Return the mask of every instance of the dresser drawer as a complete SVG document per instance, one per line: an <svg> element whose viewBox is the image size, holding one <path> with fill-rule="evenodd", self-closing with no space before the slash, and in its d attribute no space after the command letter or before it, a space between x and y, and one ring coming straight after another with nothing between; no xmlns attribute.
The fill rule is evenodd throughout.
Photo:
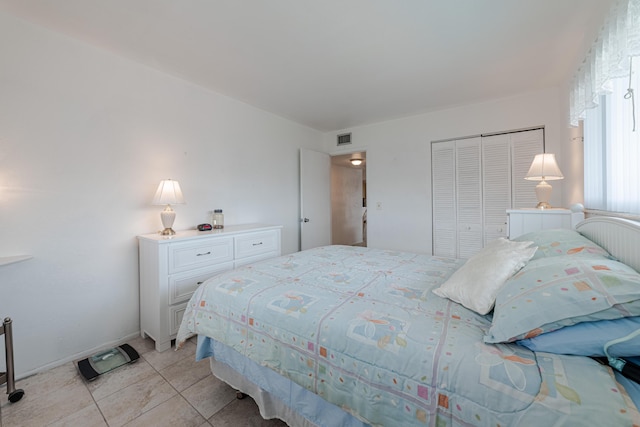
<svg viewBox="0 0 640 427"><path fill-rule="evenodd" d="M235 236L235 259L237 260L241 258L251 257L279 250L279 235L277 230L267 230L269 231L258 232L245 235Z"/></svg>
<svg viewBox="0 0 640 427"><path fill-rule="evenodd" d="M233 261L233 239L230 237L226 238L221 238L203 239L193 242L189 242L172 244L169 250L169 274L173 273L230 261Z"/></svg>
<svg viewBox="0 0 640 427"><path fill-rule="evenodd" d="M172 305L183 302L188 301L192 294L196 290L200 283L215 275L220 272L231 269L235 266L232 261L221 263L222 264L217 264L213 267L204 268L196 270L176 274L169 276L169 305Z"/></svg>
<svg viewBox="0 0 640 427"><path fill-rule="evenodd" d="M175 336L178 331L188 303L182 303L182 304L170 307L169 310L169 320L170 324L169 333L171 336Z"/></svg>

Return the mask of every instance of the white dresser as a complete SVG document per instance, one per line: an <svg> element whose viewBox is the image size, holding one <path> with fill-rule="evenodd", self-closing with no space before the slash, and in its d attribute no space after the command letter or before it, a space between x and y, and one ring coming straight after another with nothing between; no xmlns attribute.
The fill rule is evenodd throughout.
<svg viewBox="0 0 640 427"><path fill-rule="evenodd" d="M538 209L532 208L530 209L521 209L507 210L508 220L508 228L509 232L508 237L512 239L527 233L546 229L563 228L573 229L580 221L584 220L584 212L574 212L568 209L555 208L549 209Z"/></svg>
<svg viewBox="0 0 640 427"><path fill-rule="evenodd" d="M274 226L258 224L227 226L221 230L201 232L195 230L181 231L173 236L162 236L156 233L138 236L139 245L140 275L140 310L141 336L153 338L158 352L171 348L171 340L175 338L189 299L200 283L220 272L257 261L281 255L281 226Z"/></svg>

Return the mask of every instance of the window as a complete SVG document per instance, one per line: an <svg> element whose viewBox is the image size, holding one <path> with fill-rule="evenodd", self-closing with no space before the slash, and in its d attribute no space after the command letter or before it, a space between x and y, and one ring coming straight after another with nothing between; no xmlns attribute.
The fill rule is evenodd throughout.
<svg viewBox="0 0 640 427"><path fill-rule="evenodd" d="M640 88L640 72L634 70L631 80L627 77L610 80L610 93L600 96L597 107L585 111L584 130L584 194L585 208L635 214L640 214L640 133L639 124L633 123L639 118L634 108L634 102L628 91L629 87ZM640 65L640 58L636 58L633 65Z"/></svg>
<svg viewBox="0 0 640 427"><path fill-rule="evenodd" d="M600 33L577 72L571 85L569 118L572 125L577 126L580 119L584 119L584 162L585 208L640 215L640 101L631 88L640 91L640 0L616 0L612 5Z"/></svg>

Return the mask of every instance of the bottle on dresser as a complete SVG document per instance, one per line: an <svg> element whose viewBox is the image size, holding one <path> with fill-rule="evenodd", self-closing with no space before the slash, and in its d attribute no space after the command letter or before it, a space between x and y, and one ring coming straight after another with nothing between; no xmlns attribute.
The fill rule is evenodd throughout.
<svg viewBox="0 0 640 427"><path fill-rule="evenodd" d="M213 211L212 220L212 225L214 229L220 229L224 228L224 217L222 209L216 209Z"/></svg>

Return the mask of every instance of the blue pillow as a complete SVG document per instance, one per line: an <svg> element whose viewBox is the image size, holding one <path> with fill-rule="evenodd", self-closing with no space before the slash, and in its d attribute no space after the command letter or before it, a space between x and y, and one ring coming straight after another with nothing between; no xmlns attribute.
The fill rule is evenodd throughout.
<svg viewBox="0 0 640 427"><path fill-rule="evenodd" d="M517 343L533 351L539 351L558 354L566 354L588 356L605 356L603 349L605 344L612 340L626 336L640 328L640 317L628 317L612 320L604 320L580 323L534 337L517 341ZM640 336L625 342L614 345L609 348L610 355L618 357L627 357L640 356Z"/></svg>

